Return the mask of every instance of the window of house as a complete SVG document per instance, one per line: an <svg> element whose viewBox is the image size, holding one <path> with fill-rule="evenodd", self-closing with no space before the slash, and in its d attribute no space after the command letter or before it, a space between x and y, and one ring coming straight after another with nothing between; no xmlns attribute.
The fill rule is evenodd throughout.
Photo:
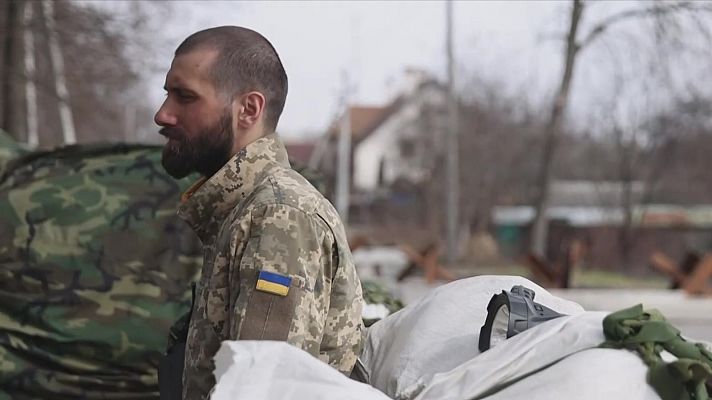
<svg viewBox="0 0 712 400"><path fill-rule="evenodd" d="M399 144L401 157L406 158L412 158L415 154L415 140L411 138L405 138L401 139Z"/></svg>
<svg viewBox="0 0 712 400"><path fill-rule="evenodd" d="M385 179L385 159L381 158L379 163L378 174L378 186L380 187L384 185Z"/></svg>

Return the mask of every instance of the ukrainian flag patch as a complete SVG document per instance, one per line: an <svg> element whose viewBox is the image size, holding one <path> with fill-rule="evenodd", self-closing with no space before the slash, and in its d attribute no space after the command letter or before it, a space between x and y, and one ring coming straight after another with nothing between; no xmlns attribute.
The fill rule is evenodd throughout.
<svg viewBox="0 0 712 400"><path fill-rule="evenodd" d="M266 271L260 271L257 279L256 290L265 292L281 296L287 296L292 278L288 276L278 274Z"/></svg>

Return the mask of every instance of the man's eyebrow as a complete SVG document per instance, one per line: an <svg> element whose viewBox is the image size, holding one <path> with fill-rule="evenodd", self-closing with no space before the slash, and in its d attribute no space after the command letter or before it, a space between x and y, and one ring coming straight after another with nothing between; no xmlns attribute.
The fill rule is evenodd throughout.
<svg viewBox="0 0 712 400"><path fill-rule="evenodd" d="M198 93L189 88L179 85L164 85L163 89L168 92L169 91L174 91L187 92L191 94L196 94Z"/></svg>

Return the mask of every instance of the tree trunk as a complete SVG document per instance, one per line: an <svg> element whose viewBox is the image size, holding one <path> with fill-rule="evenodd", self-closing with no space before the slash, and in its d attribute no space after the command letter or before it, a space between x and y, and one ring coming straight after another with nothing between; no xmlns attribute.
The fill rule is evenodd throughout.
<svg viewBox="0 0 712 400"><path fill-rule="evenodd" d="M619 245L621 261L623 268L627 270L630 266L634 239L633 224L633 206L634 208L633 189L634 180L632 166L635 146L634 143L626 143L622 136L622 132L617 132L620 157L620 176L622 185L621 202L623 214L623 223L620 229L619 238Z"/></svg>
<svg viewBox="0 0 712 400"><path fill-rule="evenodd" d="M561 84L554 101L550 117L545 129L546 138L543 151L541 167L538 182L538 192L535 201L535 215L532 232L531 245L531 251L539 255L546 254L548 227L548 222L546 214L549 200L549 189L552 178L552 164L561 133L561 125L568 101L575 63L579 48L577 41L577 33L584 6L583 0L573 0L569 32L567 36L567 43L565 53L565 64Z"/></svg>
<svg viewBox="0 0 712 400"><path fill-rule="evenodd" d="M42 0L43 19L48 33L48 39L50 62L52 68L57 98L57 104L60 118L60 122L63 138L63 144L68 145L75 144L77 140L73 114L71 108L65 73L64 60L64 56L61 50L58 33L55 26L54 7L52 0Z"/></svg>
<svg viewBox="0 0 712 400"><path fill-rule="evenodd" d="M20 91L21 87L20 83L21 73L20 41L21 37L23 10L23 4L22 0L9 0L3 5L7 14L5 39L3 45L3 52L2 97L1 128L19 140L23 140L17 135L20 135L22 119L20 113L22 109L21 104L22 97Z"/></svg>

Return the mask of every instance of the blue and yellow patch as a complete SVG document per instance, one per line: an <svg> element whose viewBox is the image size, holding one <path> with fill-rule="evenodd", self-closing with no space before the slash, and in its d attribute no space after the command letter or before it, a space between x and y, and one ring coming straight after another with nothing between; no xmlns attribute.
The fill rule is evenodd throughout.
<svg viewBox="0 0 712 400"><path fill-rule="evenodd" d="M266 271L260 271L258 276L256 289L265 292L282 296L287 296L292 278L288 276L278 274Z"/></svg>

